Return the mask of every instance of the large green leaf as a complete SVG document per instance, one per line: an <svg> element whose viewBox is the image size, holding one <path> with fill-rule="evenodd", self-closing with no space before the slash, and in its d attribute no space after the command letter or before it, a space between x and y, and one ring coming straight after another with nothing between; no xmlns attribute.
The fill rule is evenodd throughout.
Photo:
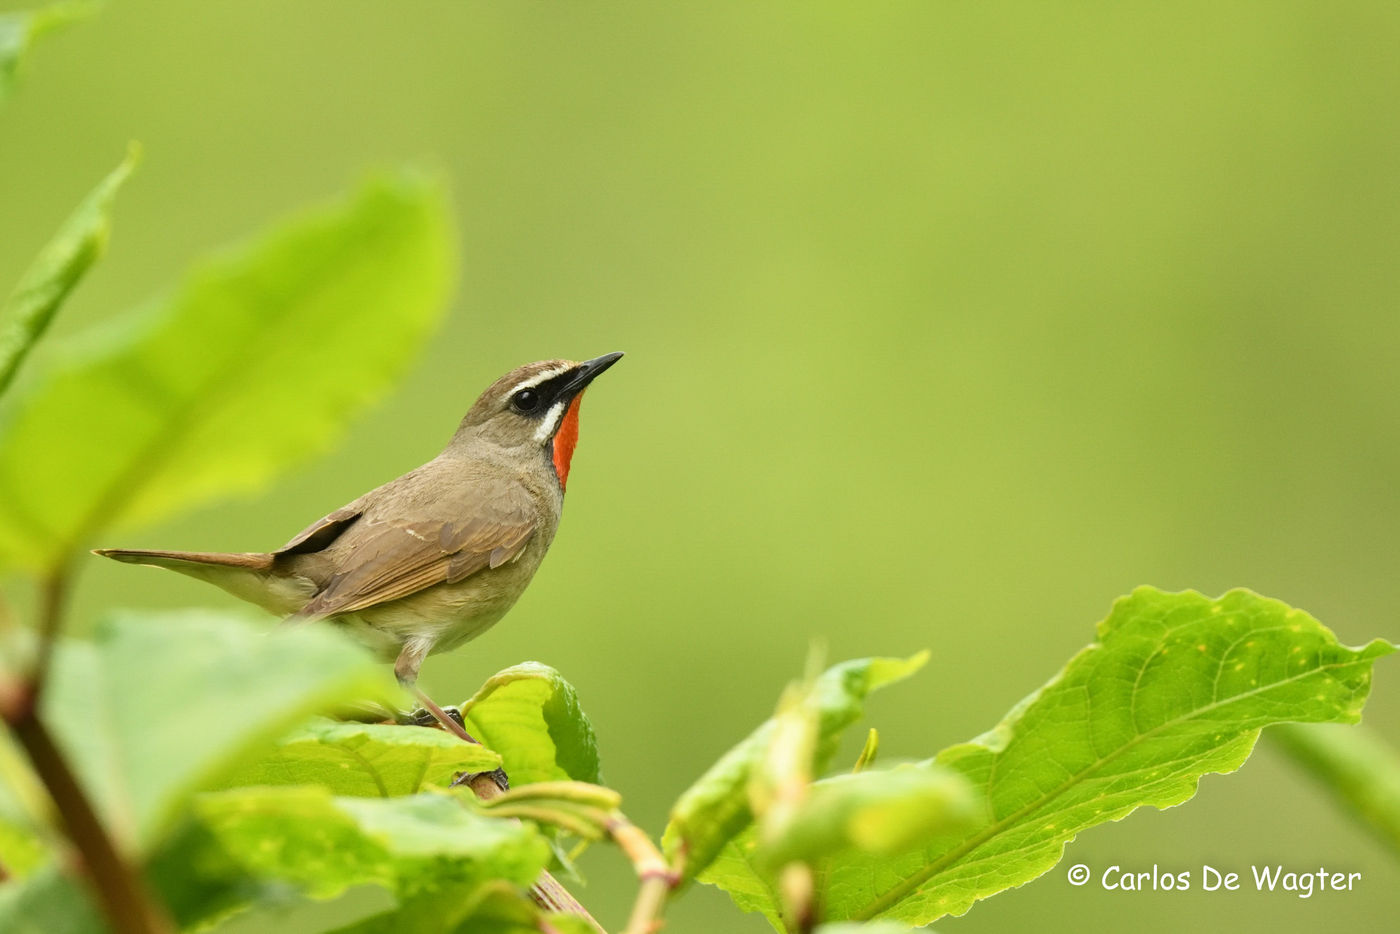
<svg viewBox="0 0 1400 934"><path fill-rule="evenodd" d="M202 931L212 922L232 915L239 930L249 929L237 912L248 907L268 924L284 923L298 896L333 898L353 887L372 886L364 911L350 913L364 920L348 929L364 934L373 931L411 931L416 934L476 929L467 919L491 920L482 930L517 930L498 923L510 919L533 919L538 913L517 894L538 877L550 854L546 840L529 824L481 816L466 799L436 793L387 799L334 797L326 788L299 786L232 789L198 796L193 807L195 816L162 843L146 864L146 878L181 929ZM105 930L83 885L49 867L28 878L0 887L0 929L9 934L101 934Z"/></svg>
<svg viewBox="0 0 1400 934"><path fill-rule="evenodd" d="M388 677L367 653L327 626L305 626L268 632L239 618L203 611L115 615L100 624L92 643L71 641L60 644L42 712L110 827L126 843L154 841L194 791L218 781L220 774L257 752L312 713L369 696L389 696Z"/></svg>
<svg viewBox="0 0 1400 934"><path fill-rule="evenodd" d="M456 773L490 771L501 766L501 756L482 746L465 743L444 731L428 728L382 724L342 723L318 718L282 740L273 750L223 778L222 786L315 784L339 795L385 797L414 794L430 786L449 786Z"/></svg>
<svg viewBox="0 0 1400 934"><path fill-rule="evenodd" d="M548 862L550 850L546 839L530 824L481 816L469 802L451 795L429 793L388 799L336 797L324 788L298 787L232 789L200 796L195 811L226 853L252 876L287 882L316 897L329 897L362 882L378 883L405 899L440 890L455 890L502 880L517 886L530 886Z"/></svg>
<svg viewBox="0 0 1400 934"><path fill-rule="evenodd" d="M444 198L437 185L412 173L372 180L347 202L297 217L248 246L202 265L167 299L69 346L25 393L6 397L0 415L0 560L36 567L52 566L107 527L147 521L216 497L257 490L282 467L327 447L352 413L381 394L437 322L451 279L453 244Z"/></svg>
<svg viewBox="0 0 1400 934"><path fill-rule="evenodd" d="M5 392L26 355L46 329L56 312L86 272L104 252L110 229L109 214L116 192L132 173L139 158L139 150L133 145L124 161L89 194L40 253L21 279L15 290L0 308L0 395Z"/></svg>
<svg viewBox="0 0 1400 934"><path fill-rule="evenodd" d="M1098 630L1098 641L1078 654L1055 678L1020 704L991 733L939 753L938 764L962 772L986 796L991 811L972 832L938 835L894 856L879 857L852 851L818 864L822 904L831 920L891 919L915 926L967 910L976 900L1033 879L1056 865L1066 843L1084 830L1144 806L1166 808L1191 798L1203 773L1233 771L1246 760L1263 726L1283 721L1357 721L1369 689L1373 661L1395 649L1381 640L1357 650L1340 645L1332 633L1304 612L1240 589L1213 600L1193 592L1170 594L1145 587L1118 601Z"/></svg>
<svg viewBox="0 0 1400 934"><path fill-rule="evenodd" d="M78 0L53 4L36 10L0 14L0 105L7 99L23 66L25 58L33 43L47 33L91 13L99 4Z"/></svg>
<svg viewBox="0 0 1400 934"><path fill-rule="evenodd" d="M748 793L750 779L773 739L776 719L769 719L719 760L677 800L662 842L671 860L684 853L684 875L692 877L706 868L727 842L741 833L753 820ZM803 702L814 707L817 721L816 755L810 773L820 772L832 756L842 731L860 716L865 698L871 691L909 676L926 662L926 652L908 659L874 658L849 661L831 668L818 677Z"/></svg>
<svg viewBox="0 0 1400 934"><path fill-rule="evenodd" d="M501 755L512 785L569 779L600 784L600 767L596 737L590 723L579 704L575 690L556 670L536 662L526 662L494 674L461 709L469 734Z"/></svg>

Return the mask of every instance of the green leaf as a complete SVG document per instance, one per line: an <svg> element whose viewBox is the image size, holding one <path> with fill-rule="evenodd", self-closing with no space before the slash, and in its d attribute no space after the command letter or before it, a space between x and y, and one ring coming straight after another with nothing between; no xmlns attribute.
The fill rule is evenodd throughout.
<svg viewBox="0 0 1400 934"><path fill-rule="evenodd" d="M10 878L21 878L31 873L47 860L48 850L30 827L24 824L14 823L0 818L0 864Z"/></svg>
<svg viewBox="0 0 1400 934"><path fill-rule="evenodd" d="M330 897L353 885L370 882L385 886L404 899L440 890L461 890L500 880L519 886L532 884L549 859L549 844L530 824L481 816L470 803L451 795L431 793L388 799L335 797L325 789L298 785L294 787L238 789L207 793L195 802L196 811L227 854L253 876L287 882L316 897Z"/></svg>
<svg viewBox="0 0 1400 934"><path fill-rule="evenodd" d="M430 786L448 787L457 773L491 771L501 766L501 756L481 746L469 744L438 729L386 724L345 723L318 718L284 739L267 755L249 762L220 781L223 787L258 785L318 785L342 796L385 797L414 794Z"/></svg>
<svg viewBox="0 0 1400 934"><path fill-rule="evenodd" d="M778 893L777 873L784 864L799 860L809 862L854 848L876 853L889 853L933 835L971 827L981 815L982 804L961 774L927 763L839 776L813 783L803 804L774 839L765 844L758 841L758 824L751 824L727 843L697 880L724 889L741 910L764 914L777 931L789 930L781 917L782 903Z"/></svg>
<svg viewBox="0 0 1400 934"><path fill-rule="evenodd" d="M295 894L284 888L269 886L270 891L229 917L213 919L217 923L191 927L185 929L212 934L268 934L272 932L294 932L298 934L325 934L394 909L397 903L393 895L381 886L366 884L352 888L335 899L328 901Z"/></svg>
<svg viewBox="0 0 1400 934"><path fill-rule="evenodd" d="M526 662L494 674L471 699L460 707L469 734L500 755L512 785L524 785L544 781L572 780L601 784L597 740L590 722L582 711L574 688L554 669L536 662Z"/></svg>
<svg viewBox="0 0 1400 934"><path fill-rule="evenodd" d="M515 887L499 881L474 887L459 887L418 896L390 911L337 930L334 934L399 934L406 931L415 934L539 934L540 911Z"/></svg>
<svg viewBox="0 0 1400 934"><path fill-rule="evenodd" d="M1263 726L1287 720L1356 722L1369 689L1373 661L1395 649L1381 640L1357 650L1339 645L1333 634L1306 613L1240 589L1213 600L1192 592L1173 594L1143 587L1118 602L1098 630L1098 642L1081 651L1055 678L1016 707L995 730L971 742L945 749L935 761L966 776L990 803L989 815L972 832L936 835L897 855L878 857L852 851L819 864L821 903L832 920L888 919L919 926L949 913L962 914L977 900L1035 878L1056 865L1067 842L1089 827L1125 816L1140 806L1167 808L1191 798L1203 773L1233 771L1246 760Z"/></svg>
<svg viewBox="0 0 1400 934"><path fill-rule="evenodd" d="M1361 726L1314 724L1278 726L1266 734L1299 765L1309 772L1329 794L1364 826L1394 852L1400 855L1400 752L1379 735Z"/></svg>
<svg viewBox="0 0 1400 934"><path fill-rule="evenodd" d="M96 10L100 4L76 1L56 3L37 10L0 14L0 104L4 103L12 91L32 44L43 36L69 23L86 17Z"/></svg>
<svg viewBox="0 0 1400 934"><path fill-rule="evenodd" d="M0 885L0 929L7 934L52 934L59 931L65 934L108 934L108 929L86 891L69 876L61 875L55 865L49 864L23 879Z"/></svg>
<svg viewBox="0 0 1400 934"><path fill-rule="evenodd" d="M442 312L451 276L453 248L448 213L438 185L407 173L371 181L347 202L297 217L238 251L204 263L168 299L70 345L22 394L6 396L0 421L0 559L38 569L53 566L106 527L146 522L221 496L258 490L283 467L328 447L352 413L382 393L432 329Z"/></svg>
<svg viewBox="0 0 1400 934"><path fill-rule="evenodd" d="M777 720L771 718L728 752L679 798L674 807L662 842L667 856L673 861L680 852L685 853L684 874L690 878L704 870L729 840L740 834L753 819L748 796L749 779L763 758L773 738ZM814 706L818 717L817 751L811 772L821 771L833 755L842 731L860 716L865 698L871 691L909 676L927 661L927 652L906 659L874 658L849 661L829 669L817 679L805 702Z"/></svg>
<svg viewBox="0 0 1400 934"><path fill-rule="evenodd" d="M835 777L811 784L806 798L775 839L760 847L755 855L770 873L789 862L813 860L852 848L879 855L910 846L928 837L969 827L981 816L980 803L962 774L927 763Z"/></svg>
<svg viewBox="0 0 1400 934"><path fill-rule="evenodd" d="M240 907L259 892L212 842L208 832L184 822L181 831L165 841L153 860L146 865L145 878L159 901L182 929L220 916ZM10 934L111 934L88 886L73 872L60 873L61 861L50 856L46 864L32 874L0 886L0 930Z"/></svg>
<svg viewBox="0 0 1400 934"><path fill-rule="evenodd" d="M159 614L117 613L100 624L93 643L66 642L59 645L42 713L118 839L128 844L156 839L194 791L218 781L218 777L312 713L349 701L390 693L382 670L367 653L327 626L283 628L270 635L241 619L202 610Z"/></svg>
<svg viewBox="0 0 1400 934"><path fill-rule="evenodd" d="M21 279L15 290L0 308L0 395L5 392L26 355L46 329L59 308L87 271L104 252L110 231L109 213L117 191L132 173L139 160L139 149L133 145L122 163L89 194L40 253Z"/></svg>
<svg viewBox="0 0 1400 934"><path fill-rule="evenodd" d="M411 931L415 934L459 929L442 923L457 917L534 917L533 908L514 895L537 877L548 858L548 843L530 825L480 816L470 801L438 793L385 799L337 798L323 788L301 787L245 788L204 794L194 801L194 816L166 839L146 865L146 876L181 929L206 929L210 923L249 907L252 911L234 918L237 930L252 930L259 920L277 930L304 930L286 915L297 916L298 893L328 899L354 887L370 897L368 909L348 915L366 919L353 931ZM0 887L0 931L28 934L102 934L86 889L48 867L32 877ZM388 910L376 891L392 895ZM340 926L348 919L342 908Z"/></svg>
<svg viewBox="0 0 1400 934"><path fill-rule="evenodd" d="M37 845L40 838L52 836L57 832L50 825L51 797L34 771L31 763L12 736L6 731L0 735L0 826L7 828L0 836L7 836L7 842L0 845L0 863L14 875L16 863L24 861L23 851ZM22 841L26 838L34 843L27 845Z"/></svg>
<svg viewBox="0 0 1400 934"><path fill-rule="evenodd" d="M839 922L820 925L815 929L814 934L906 934L911 930L908 926L893 922L871 922L865 923Z"/></svg>

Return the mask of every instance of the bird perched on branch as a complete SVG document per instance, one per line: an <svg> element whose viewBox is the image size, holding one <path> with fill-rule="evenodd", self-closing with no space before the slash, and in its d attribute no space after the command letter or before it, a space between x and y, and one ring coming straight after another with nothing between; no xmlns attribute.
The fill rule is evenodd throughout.
<svg viewBox="0 0 1400 934"><path fill-rule="evenodd" d="M412 689L424 658L471 640L501 619L527 587L555 536L578 432L579 407L585 387L623 355L614 352L585 362L550 360L521 366L496 380L469 409L446 448L430 461L317 520L276 551L264 553L220 553L101 548L94 553L125 562L163 567L212 583L234 595L295 622L327 618L391 660L399 681ZM442 720L442 711L419 691L423 705Z"/></svg>

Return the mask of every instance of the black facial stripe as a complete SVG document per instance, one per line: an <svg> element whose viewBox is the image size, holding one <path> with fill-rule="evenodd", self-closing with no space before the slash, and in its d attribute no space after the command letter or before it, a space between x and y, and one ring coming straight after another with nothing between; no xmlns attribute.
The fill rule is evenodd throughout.
<svg viewBox="0 0 1400 934"><path fill-rule="evenodd" d="M545 401L546 407L557 400L563 388L574 379L577 374L577 368L571 368L542 382L533 387Z"/></svg>

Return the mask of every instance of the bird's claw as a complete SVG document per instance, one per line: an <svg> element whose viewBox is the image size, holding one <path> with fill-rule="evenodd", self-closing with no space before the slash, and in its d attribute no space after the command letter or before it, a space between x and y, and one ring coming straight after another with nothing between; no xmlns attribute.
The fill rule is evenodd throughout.
<svg viewBox="0 0 1400 934"><path fill-rule="evenodd" d="M422 707L417 707L411 711L398 713L396 720L402 725L431 726L437 725L438 721L432 712ZM465 729L465 722L459 708L455 706L446 706L441 708L446 715L454 722Z"/></svg>
<svg viewBox="0 0 1400 934"><path fill-rule="evenodd" d="M462 772L457 774L449 787L469 787L478 778L484 776L491 779L501 792L510 791L509 778L502 767L489 772Z"/></svg>

